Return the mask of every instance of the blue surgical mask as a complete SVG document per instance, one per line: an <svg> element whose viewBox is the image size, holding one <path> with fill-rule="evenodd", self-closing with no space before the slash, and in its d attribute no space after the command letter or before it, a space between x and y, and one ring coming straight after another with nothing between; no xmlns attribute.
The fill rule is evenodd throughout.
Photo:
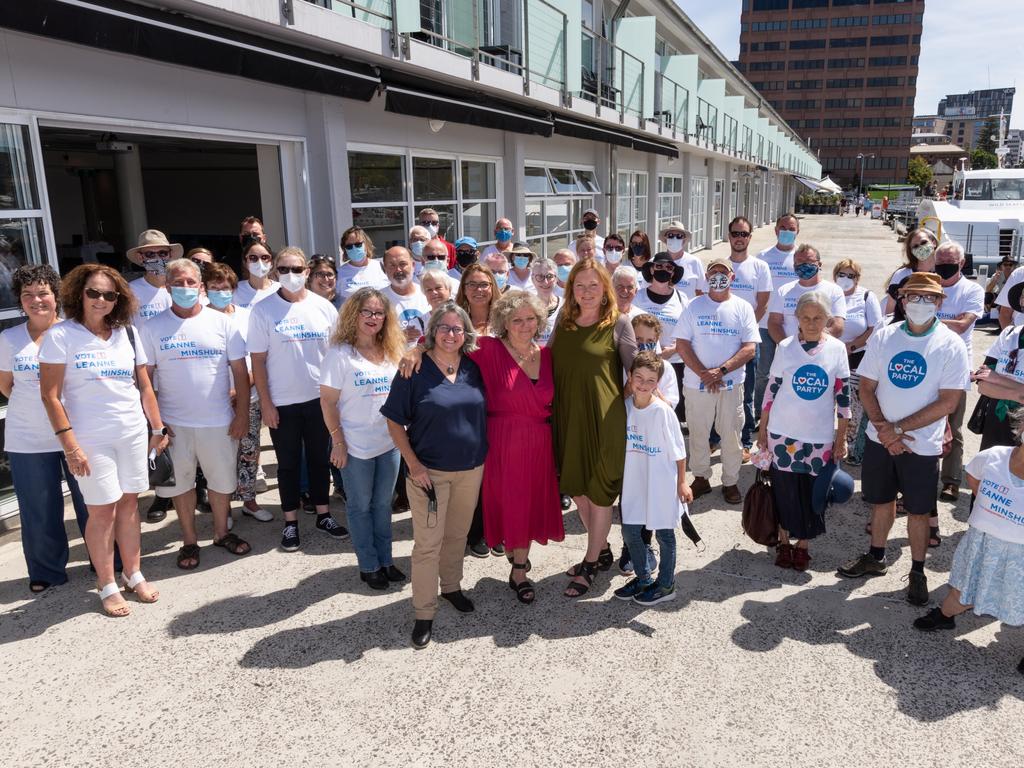
<svg viewBox="0 0 1024 768"><path fill-rule="evenodd" d="M507 274L503 273L495 273L494 276L499 290L504 290L507 284Z"/></svg>
<svg viewBox="0 0 1024 768"><path fill-rule="evenodd" d="M560 265L556 267L557 277L559 281L564 283L568 280L572 267L569 265Z"/></svg>
<svg viewBox="0 0 1024 768"><path fill-rule="evenodd" d="M788 246L792 245L796 242L797 232L790 230L780 230L777 237L778 243L779 245Z"/></svg>
<svg viewBox="0 0 1024 768"><path fill-rule="evenodd" d="M520 270L524 270L528 268L530 263L530 258L527 256L518 256L518 255L513 258L515 268Z"/></svg>
<svg viewBox="0 0 1024 768"><path fill-rule="evenodd" d="M345 251L348 260L355 262L362 262L366 257L365 245L360 245L346 246Z"/></svg>
<svg viewBox="0 0 1024 768"><path fill-rule="evenodd" d="M802 280L810 279L814 277L818 274L820 267L818 264L810 263L804 263L799 265L795 266L794 270L798 278Z"/></svg>
<svg viewBox="0 0 1024 768"><path fill-rule="evenodd" d="M199 288L171 286L170 290L173 303L183 309L190 309L197 303L199 296Z"/></svg>
<svg viewBox="0 0 1024 768"><path fill-rule="evenodd" d="M495 233L497 241L503 243L509 242L513 236L513 231L509 229L500 229Z"/></svg>
<svg viewBox="0 0 1024 768"><path fill-rule="evenodd" d="M424 263L424 270L445 270L447 267L447 261L445 260L430 259Z"/></svg>
<svg viewBox="0 0 1024 768"><path fill-rule="evenodd" d="M409 249L415 258L419 259L422 255L423 249L425 245L425 241L415 241L410 244Z"/></svg>
<svg viewBox="0 0 1024 768"><path fill-rule="evenodd" d="M638 343L638 351L656 351L657 341L651 342L644 342Z"/></svg>
<svg viewBox="0 0 1024 768"><path fill-rule="evenodd" d="M207 295L212 306L218 309L222 309L231 304L233 297L233 291L229 290L215 290L211 291L207 291Z"/></svg>

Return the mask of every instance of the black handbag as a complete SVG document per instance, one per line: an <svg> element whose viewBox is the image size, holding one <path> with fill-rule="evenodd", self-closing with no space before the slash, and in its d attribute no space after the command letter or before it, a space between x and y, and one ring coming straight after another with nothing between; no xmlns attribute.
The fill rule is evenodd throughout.
<svg viewBox="0 0 1024 768"><path fill-rule="evenodd" d="M767 471L757 470L755 484L746 492L741 518L741 524L745 534L758 544L771 547L778 543L778 515L776 510L774 497Z"/></svg>
<svg viewBox="0 0 1024 768"><path fill-rule="evenodd" d="M172 487L176 484L173 463L168 450L164 450L161 454L156 454L152 451L148 457L148 477L150 488L163 487ZM125 329L133 350L133 357L137 360L136 342L134 332L130 324ZM133 365L133 380L137 388L139 383L135 377L135 370Z"/></svg>
<svg viewBox="0 0 1024 768"><path fill-rule="evenodd" d="M967 426L968 430L975 434L979 435L983 434L985 426L987 412L992 398L985 395L980 395L974 408L967 422Z"/></svg>

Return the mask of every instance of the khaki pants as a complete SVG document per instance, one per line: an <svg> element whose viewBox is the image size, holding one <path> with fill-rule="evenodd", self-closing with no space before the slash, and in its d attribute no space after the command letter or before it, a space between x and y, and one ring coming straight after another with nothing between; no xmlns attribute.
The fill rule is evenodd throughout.
<svg viewBox="0 0 1024 768"><path fill-rule="evenodd" d="M948 418L952 434L952 444L949 452L941 461L941 483L961 486L963 463L963 448L964 444L962 430L966 409L967 395L966 391L961 393L957 407Z"/></svg>
<svg viewBox="0 0 1024 768"><path fill-rule="evenodd" d="M428 497L423 489L409 482L407 488L413 524L414 544L412 555L412 599L416 619L432 620L436 613L438 602L438 584L440 580L440 591L446 593L459 590L463 571L463 562L467 537L480 491L483 469L481 465L471 470L455 472L428 470L437 497L437 514L429 519L427 511Z"/></svg>
<svg viewBox="0 0 1024 768"><path fill-rule="evenodd" d="M740 443L740 434L743 424L743 384L735 384L731 391L721 390L715 394L689 387L685 388L689 434L689 468L695 476L710 479L711 457L709 445L710 432L713 424L721 439L722 485L726 486L737 485L742 459L742 451Z"/></svg>

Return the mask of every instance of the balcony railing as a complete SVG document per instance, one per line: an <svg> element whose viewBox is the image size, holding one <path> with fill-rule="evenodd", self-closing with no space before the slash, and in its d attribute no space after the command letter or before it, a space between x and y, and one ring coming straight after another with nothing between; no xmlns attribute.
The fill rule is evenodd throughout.
<svg viewBox="0 0 1024 768"><path fill-rule="evenodd" d="M723 141L722 139L723 148L728 152L734 154L738 153L738 122L731 115L725 114L723 116Z"/></svg>
<svg viewBox="0 0 1024 768"><path fill-rule="evenodd" d="M656 79L654 120L658 123L660 130L671 129L672 137L676 138L679 134L688 135L689 102L690 98L689 90L663 74L657 73Z"/></svg>
<svg viewBox="0 0 1024 768"><path fill-rule="evenodd" d="M740 148L740 156L747 160L753 160L753 148L752 144L753 140L753 132L751 128L747 126L742 126L742 142Z"/></svg>
<svg viewBox="0 0 1024 768"><path fill-rule="evenodd" d="M587 31L583 37L592 43L584 48L584 60L582 64L582 88L576 95L583 99L597 103L599 110L606 107L618 112L622 121L627 113L634 115L642 120L645 115L644 95L645 65L642 60L600 35Z"/></svg>
<svg viewBox="0 0 1024 768"><path fill-rule="evenodd" d="M697 102L697 124L696 137L698 142L703 141L705 146L710 148L717 145L718 137L718 109L708 102L698 97Z"/></svg>
<svg viewBox="0 0 1024 768"><path fill-rule="evenodd" d="M393 10L391 0L306 0L304 1L345 15L383 29L393 29Z"/></svg>

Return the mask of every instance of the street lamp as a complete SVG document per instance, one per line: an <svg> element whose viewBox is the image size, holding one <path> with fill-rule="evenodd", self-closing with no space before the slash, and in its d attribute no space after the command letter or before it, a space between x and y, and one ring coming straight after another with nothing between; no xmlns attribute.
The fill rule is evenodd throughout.
<svg viewBox="0 0 1024 768"><path fill-rule="evenodd" d="M866 156L862 153L858 153L857 157L860 161L860 176L859 193L863 195L863 185L864 163L865 157L872 158L875 157L874 153Z"/></svg>

